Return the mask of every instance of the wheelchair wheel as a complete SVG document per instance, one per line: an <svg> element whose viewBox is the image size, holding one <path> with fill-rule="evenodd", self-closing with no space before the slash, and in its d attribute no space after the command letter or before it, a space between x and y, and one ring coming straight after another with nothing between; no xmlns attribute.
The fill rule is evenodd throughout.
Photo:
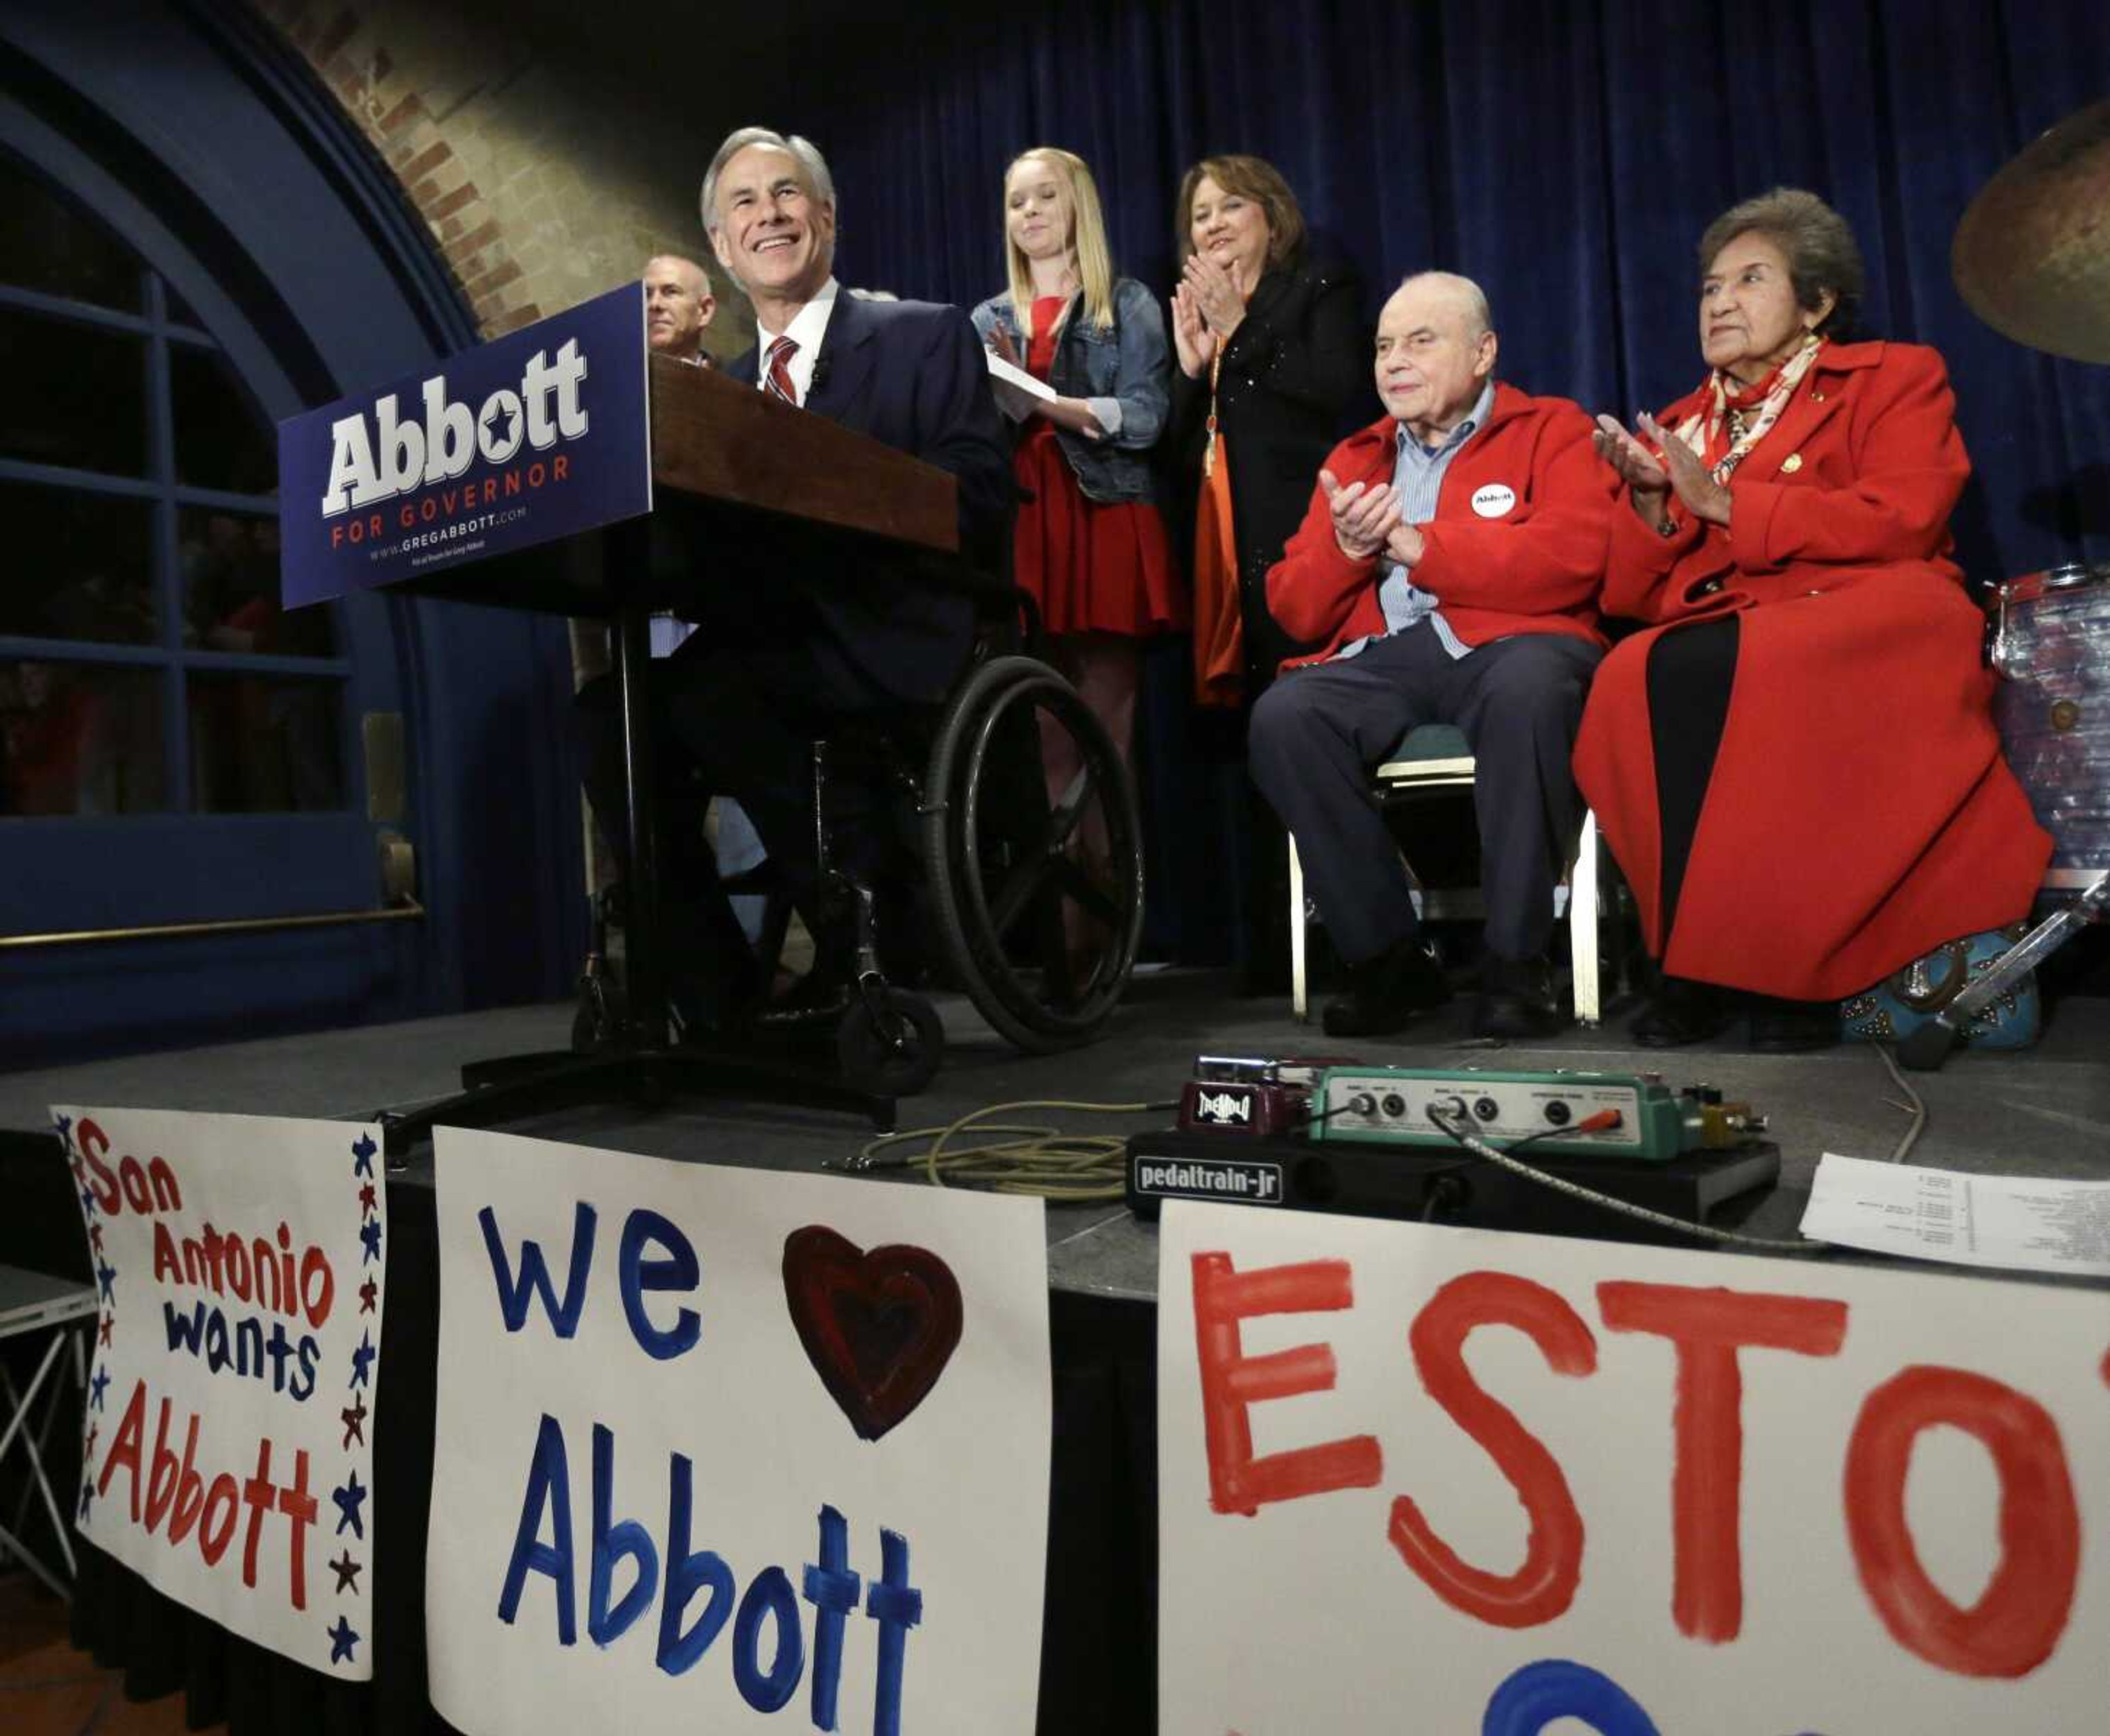
<svg viewBox="0 0 2110 1736"><path fill-rule="evenodd" d="M844 1084L881 1096L908 1096L922 1091L937 1074L944 1050L944 1027L935 1009L921 996L890 987L885 992L885 1011L876 1018L861 995L854 995L836 1027L835 1039L840 1074Z"/></svg>
<svg viewBox="0 0 2110 1736"><path fill-rule="evenodd" d="M955 975L990 1024L1020 1049L1045 1053L1092 1040L1113 1012L1129 979L1142 928L1143 876L1140 829L1134 789L1112 740L1075 690L1054 670L1031 658L998 657L977 669L950 706L934 747L925 787L923 852L940 929ZM1065 749L1077 768L1067 787L1051 799L1043 771L1043 738Z"/></svg>

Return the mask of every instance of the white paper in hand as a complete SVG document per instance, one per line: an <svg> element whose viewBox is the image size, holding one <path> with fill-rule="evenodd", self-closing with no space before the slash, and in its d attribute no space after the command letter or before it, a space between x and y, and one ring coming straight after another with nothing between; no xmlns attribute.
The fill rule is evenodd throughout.
<svg viewBox="0 0 2110 1736"><path fill-rule="evenodd" d="M994 391L1000 409L1013 421L1021 421L1033 414L1037 401L1051 401L1057 396L1050 387L1023 368L1003 359L992 350L985 350L985 359Z"/></svg>

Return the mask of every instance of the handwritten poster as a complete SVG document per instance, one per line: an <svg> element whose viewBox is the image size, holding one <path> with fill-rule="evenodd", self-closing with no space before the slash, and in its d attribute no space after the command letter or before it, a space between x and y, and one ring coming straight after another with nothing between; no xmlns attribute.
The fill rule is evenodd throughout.
<svg viewBox="0 0 2110 1736"><path fill-rule="evenodd" d="M1178 1201L1163 1215L1160 1296L1161 1725L1180 1736L1387 1730L1438 1736L2069 1736L2105 1728L2104 1635L2110 1633L2110 1293Z"/></svg>
<svg viewBox="0 0 2110 1736"><path fill-rule="evenodd" d="M78 1186L99 1300L76 1518L79 1533L174 1598L244 1638L344 1680L372 1676L372 1444L384 1294L386 1209L376 1130L349 1123L61 1107L52 1112Z"/></svg>
<svg viewBox="0 0 2110 1736"><path fill-rule="evenodd" d="M680 1163L442 1127L436 1146L441 1298L436 1456L427 1574L431 1693L440 1712L470 1736L565 1736L602 1729L868 1730L875 1736L1026 1735L1034 1729L1042 1623L1051 1424L1044 1211L1039 1201Z"/></svg>

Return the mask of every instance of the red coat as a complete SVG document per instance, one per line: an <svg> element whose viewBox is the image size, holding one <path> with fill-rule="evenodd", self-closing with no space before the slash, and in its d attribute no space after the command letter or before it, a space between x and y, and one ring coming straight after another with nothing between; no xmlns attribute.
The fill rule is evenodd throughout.
<svg viewBox="0 0 2110 1736"><path fill-rule="evenodd" d="M1410 574L1415 586L1438 597L1445 621L1469 647L1521 632L1563 632L1602 644L1596 607L1614 495L1613 481L1591 449L1589 418L1569 400L1533 397L1500 382L1487 423L1460 447L1443 474L1435 518L1421 527L1428 549ZM1284 669L1330 657L1344 644L1384 631L1376 559L1352 560L1335 540L1325 491L1315 485L1303 522L1266 576L1271 613L1291 638L1323 644L1315 655L1285 661ZM1388 484L1397 463L1397 419L1387 416L1336 446L1324 464L1342 483Z"/></svg>
<svg viewBox="0 0 2110 1736"><path fill-rule="evenodd" d="M1665 624L1732 609L1743 612L1732 701L1669 935L1662 933L1659 834L1645 665L1662 626L1621 642L1596 672L1575 755L1576 776L1636 894L1649 947L1670 974L1795 999L1830 999L1859 992L1949 938L2013 921L2027 913L2051 848L2003 757L1990 712L1992 677L1981 662L1983 616L1963 590L1946 522L1970 471L1941 358L1922 346L1874 342L1827 346L1778 422L1732 476L1731 524L1725 531L1674 511L1676 533L1664 537L1623 504L1613 519L1605 611ZM1696 392L1658 418L1674 427L1703 401Z"/></svg>

